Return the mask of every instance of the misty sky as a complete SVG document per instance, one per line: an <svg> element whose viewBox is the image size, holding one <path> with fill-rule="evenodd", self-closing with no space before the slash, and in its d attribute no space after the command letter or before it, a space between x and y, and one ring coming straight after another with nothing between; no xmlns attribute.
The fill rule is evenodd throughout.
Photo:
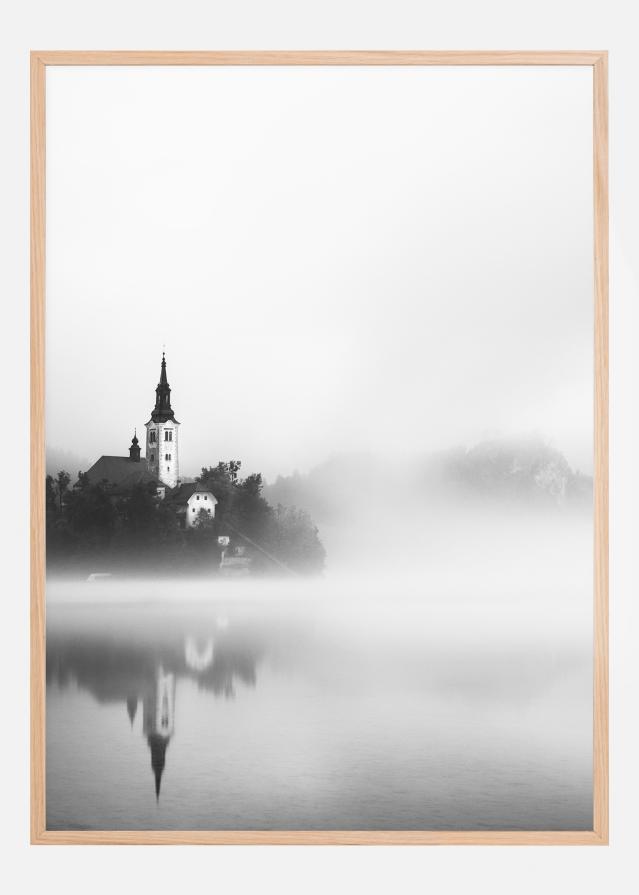
<svg viewBox="0 0 639 895"><path fill-rule="evenodd" d="M268 477L306 470L337 451L419 452L501 435L535 433L545 437L582 471L591 471L593 362L591 68L333 68L48 67L47 72L47 443L93 461L103 454L126 454L135 425L142 430L153 405L163 343L176 416L181 423L181 473L189 476L220 459L241 458L247 471L260 470Z"/></svg>

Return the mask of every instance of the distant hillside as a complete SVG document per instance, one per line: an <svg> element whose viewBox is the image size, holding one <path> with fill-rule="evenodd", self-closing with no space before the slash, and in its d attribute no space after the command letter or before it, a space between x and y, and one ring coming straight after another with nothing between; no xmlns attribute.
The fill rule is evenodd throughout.
<svg viewBox="0 0 639 895"><path fill-rule="evenodd" d="M47 446L46 453L46 475L56 476L58 472L63 470L69 473L73 482L77 479L77 473L80 471L86 471L92 464L85 458L63 449Z"/></svg>
<svg viewBox="0 0 639 895"><path fill-rule="evenodd" d="M331 523L348 515L359 515L368 504L385 499L382 496L392 490L397 494L399 489L404 490L405 470L398 474L398 469L386 460L371 454L349 454L335 456L314 468L307 474L301 475L297 472L290 476L277 478L275 482L264 487L264 495L271 505L294 505L308 511L316 521Z"/></svg>
<svg viewBox="0 0 639 895"><path fill-rule="evenodd" d="M304 475L281 476L264 488L264 495L271 504L295 505L308 511L318 523L331 523L347 515L358 515L370 508L422 505L426 502L460 500L505 500L509 502L553 506L588 507L592 498L592 478L572 470L562 453L537 439L497 439L480 443L468 449L462 447L418 457L390 459L368 454L339 454Z"/></svg>
<svg viewBox="0 0 639 895"><path fill-rule="evenodd" d="M522 501L533 501L561 505L588 502L592 496L592 478L572 470L563 454L538 439L496 439L480 443L468 450L461 449L444 453L432 458L426 467L426 484L452 486L464 493Z"/></svg>

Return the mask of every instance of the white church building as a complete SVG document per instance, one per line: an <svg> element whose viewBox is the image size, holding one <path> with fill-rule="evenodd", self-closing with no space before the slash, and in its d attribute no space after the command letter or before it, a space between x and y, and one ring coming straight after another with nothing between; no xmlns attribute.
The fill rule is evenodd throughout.
<svg viewBox="0 0 639 895"><path fill-rule="evenodd" d="M113 498L124 495L136 486L155 484L158 496L163 499L174 509L182 528L191 528L203 517L214 518L217 500L211 491L196 482L183 483L180 478L179 437L179 423L171 406L171 389L168 383L164 351L162 355L160 379L156 388L156 401L149 420L146 424L146 442L145 459L140 458L141 450L135 434L127 457L103 455L87 472L87 478L93 484L101 484Z"/></svg>

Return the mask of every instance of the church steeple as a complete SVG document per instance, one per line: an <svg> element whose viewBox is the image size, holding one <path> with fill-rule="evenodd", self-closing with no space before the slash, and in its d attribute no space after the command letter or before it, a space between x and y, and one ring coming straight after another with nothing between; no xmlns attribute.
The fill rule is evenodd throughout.
<svg viewBox="0 0 639 895"><path fill-rule="evenodd" d="M156 401L155 406L151 414L151 419L156 423L164 422L175 419L173 410L171 409L170 396L171 390L167 379L165 354L164 351L162 355L160 380L156 388Z"/></svg>
<svg viewBox="0 0 639 895"><path fill-rule="evenodd" d="M162 355L160 378L156 390L156 401L149 420L146 424L146 448L145 455L150 473L155 476L164 485L174 489L179 483L179 452L178 437L179 423L171 406L171 390L167 378L166 359L164 351Z"/></svg>
<svg viewBox="0 0 639 895"><path fill-rule="evenodd" d="M140 457L141 449L140 449L136 431L135 430L132 442L129 448L130 459L136 462L140 462Z"/></svg>

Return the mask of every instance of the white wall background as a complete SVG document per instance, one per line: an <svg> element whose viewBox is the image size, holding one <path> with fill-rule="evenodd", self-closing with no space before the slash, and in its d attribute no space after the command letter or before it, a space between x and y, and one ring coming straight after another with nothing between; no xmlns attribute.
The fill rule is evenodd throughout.
<svg viewBox="0 0 639 895"><path fill-rule="evenodd" d="M632 892L636 883L638 764L637 688L639 683L636 595L639 591L634 507L637 498L639 442L636 384L639 380L637 268L639 264L639 126L637 118L637 12L624 0L542 0L530 5L506 0L451 0L447 4L412 0L326 0L313 4L290 0L226 0L184 0L179 4L158 0L94 2L83 0L27 0L4 7L0 35L0 107L3 111L0 167L3 334L1 349L4 423L11 433L3 459L3 555L4 591L2 679L5 683L2 746L3 805L0 814L4 879L9 891L92 892L132 891L178 892L185 886L241 892L411 891L464 892ZM607 848L346 849L252 848L250 856L242 848L29 848L28 837L28 508L22 499L28 468L28 54L29 49L326 49L330 48L519 49L609 49L611 53L612 218L611 241L611 385L612 803L611 846Z"/></svg>

